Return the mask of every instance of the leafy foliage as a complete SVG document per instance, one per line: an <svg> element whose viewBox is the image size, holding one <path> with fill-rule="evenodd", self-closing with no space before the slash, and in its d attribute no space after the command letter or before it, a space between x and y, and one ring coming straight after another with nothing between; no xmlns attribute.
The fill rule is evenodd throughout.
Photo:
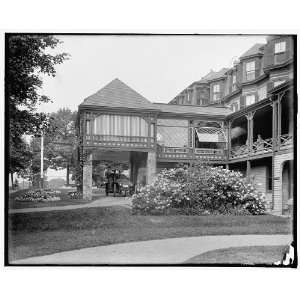
<svg viewBox="0 0 300 300"><path fill-rule="evenodd" d="M189 168L181 168L166 170L162 170L158 175L154 183L141 189L139 193L133 195L133 212L146 214L159 213L169 213L172 209L178 212L186 214L223 214L244 215L251 214L253 215L265 213L264 196L254 188L240 172L230 171L221 167L214 167L199 165Z"/></svg>
<svg viewBox="0 0 300 300"><path fill-rule="evenodd" d="M42 190L38 190L32 190L25 193L21 196L18 197L14 200L18 201L27 202L41 202L58 201L60 200L60 196L59 196L61 192L57 190L48 189Z"/></svg>
<svg viewBox="0 0 300 300"><path fill-rule="evenodd" d="M30 157L22 139L23 134L39 134L42 128L45 131L50 130L49 115L42 113L36 113L36 107L41 103L45 103L51 100L44 95L40 95L39 91L42 86L41 74L44 74L55 77L55 65L60 64L67 58L67 53L56 54L52 55L48 50L53 49L59 44L59 40L53 36L47 35L20 35L16 34L7 36L7 65L5 77L5 83L6 101L9 111L9 135L10 157L9 172L18 172L26 167L30 161Z"/></svg>

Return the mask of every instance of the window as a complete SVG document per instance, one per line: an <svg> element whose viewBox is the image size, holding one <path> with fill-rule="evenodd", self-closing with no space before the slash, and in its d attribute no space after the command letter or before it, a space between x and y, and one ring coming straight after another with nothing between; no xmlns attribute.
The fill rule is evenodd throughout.
<svg viewBox="0 0 300 300"><path fill-rule="evenodd" d="M235 112L239 110L239 102L233 102L231 105L231 109L234 113Z"/></svg>
<svg viewBox="0 0 300 300"><path fill-rule="evenodd" d="M255 78L255 61L251 61L253 62L246 63L246 80L254 80Z"/></svg>
<svg viewBox="0 0 300 300"><path fill-rule="evenodd" d="M236 75L235 73L232 77L232 91L235 91L236 89Z"/></svg>
<svg viewBox="0 0 300 300"><path fill-rule="evenodd" d="M286 51L286 42L284 41L276 43L275 44L275 54L277 54L282 53Z"/></svg>
<svg viewBox="0 0 300 300"><path fill-rule="evenodd" d="M258 89L258 99L261 100L265 99L267 96L267 86L265 85L261 87Z"/></svg>
<svg viewBox="0 0 300 300"><path fill-rule="evenodd" d="M247 106L251 105L255 103L255 95L253 94L251 95L246 95L246 106Z"/></svg>
<svg viewBox="0 0 300 300"><path fill-rule="evenodd" d="M214 93L218 93L220 90L220 86L221 85L217 84L213 86L213 91Z"/></svg>
<svg viewBox="0 0 300 300"><path fill-rule="evenodd" d="M274 88L280 85L286 81L284 80L278 80L274 82Z"/></svg>
<svg viewBox="0 0 300 300"><path fill-rule="evenodd" d="M219 84L215 84L214 86L213 84L213 101L218 101L220 98L220 86Z"/></svg>

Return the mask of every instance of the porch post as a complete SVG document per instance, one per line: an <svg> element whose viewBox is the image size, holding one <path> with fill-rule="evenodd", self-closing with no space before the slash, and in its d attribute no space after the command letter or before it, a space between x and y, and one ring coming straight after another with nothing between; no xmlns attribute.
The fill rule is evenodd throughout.
<svg viewBox="0 0 300 300"><path fill-rule="evenodd" d="M251 112L246 116L247 118L247 130L248 148L248 155L250 156L251 152L252 154L253 144L253 118L254 114L255 113Z"/></svg>
<svg viewBox="0 0 300 300"><path fill-rule="evenodd" d="M273 151L276 151L278 147L278 143L277 145L278 139L278 134L277 136L278 130L278 101L276 100L271 104L272 106L272 123L273 129L272 127L273 145Z"/></svg>
<svg viewBox="0 0 300 300"><path fill-rule="evenodd" d="M87 154L87 155L83 165L83 200L86 201L91 201L92 199L92 155L91 153Z"/></svg>
<svg viewBox="0 0 300 300"><path fill-rule="evenodd" d="M147 179L147 184L152 184L155 178L156 172L156 152L152 151L149 151L147 157L147 174L146 181Z"/></svg>
<svg viewBox="0 0 300 300"><path fill-rule="evenodd" d="M278 122L277 133L278 131L277 139L277 143L278 147L280 147L281 141L281 120L282 108L281 103L282 95L278 95Z"/></svg>
<svg viewBox="0 0 300 300"><path fill-rule="evenodd" d="M228 121L227 128L227 157L228 161L230 159L231 145L231 129L232 121Z"/></svg>

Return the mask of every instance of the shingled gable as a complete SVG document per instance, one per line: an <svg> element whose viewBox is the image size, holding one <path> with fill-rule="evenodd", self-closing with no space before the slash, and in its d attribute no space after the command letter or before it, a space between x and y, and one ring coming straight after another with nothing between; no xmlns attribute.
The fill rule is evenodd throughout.
<svg viewBox="0 0 300 300"><path fill-rule="evenodd" d="M254 45L244 53L240 56L240 60L241 59L251 56L259 54L263 55L261 54L263 54L263 50L264 44L258 43Z"/></svg>
<svg viewBox="0 0 300 300"><path fill-rule="evenodd" d="M116 78L97 92L94 94L86 98L80 106L93 106L117 108L145 109L153 110L152 103L145 98L120 80Z"/></svg>

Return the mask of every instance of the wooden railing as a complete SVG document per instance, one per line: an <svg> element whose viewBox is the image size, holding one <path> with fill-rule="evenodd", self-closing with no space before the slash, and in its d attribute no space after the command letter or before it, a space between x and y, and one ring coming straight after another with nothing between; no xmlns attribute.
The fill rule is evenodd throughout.
<svg viewBox="0 0 300 300"><path fill-rule="evenodd" d="M158 159L171 159L169 160L186 159L190 160L193 159L199 159L216 161L216 160L220 161L226 159L225 153L223 149L216 149L200 148L196 148L172 147L158 147L157 153Z"/></svg>
<svg viewBox="0 0 300 300"><path fill-rule="evenodd" d="M269 152L273 150L273 139L271 138L269 138L264 140L262 139L253 143L252 154L259 154Z"/></svg>
<svg viewBox="0 0 300 300"><path fill-rule="evenodd" d="M230 158L238 158L247 156L249 153L249 147L246 145L242 145L240 146L236 146L231 149L230 154Z"/></svg>
<svg viewBox="0 0 300 300"><path fill-rule="evenodd" d="M252 143L252 148L248 147L248 145L243 145L235 147L232 148L230 152L230 157L231 159L240 158L248 156L258 155L271 152L273 151L273 140L272 138L269 138L265 139L260 139Z"/></svg>
<svg viewBox="0 0 300 300"><path fill-rule="evenodd" d="M279 139L279 147L282 148L289 148L293 146L293 136L290 134L283 134L285 135L281 135Z"/></svg>
<svg viewBox="0 0 300 300"><path fill-rule="evenodd" d="M85 135L85 144L88 145L95 146L114 147L135 148L133 147L140 148L154 148L155 144L155 139L152 137L130 136L105 135Z"/></svg>

